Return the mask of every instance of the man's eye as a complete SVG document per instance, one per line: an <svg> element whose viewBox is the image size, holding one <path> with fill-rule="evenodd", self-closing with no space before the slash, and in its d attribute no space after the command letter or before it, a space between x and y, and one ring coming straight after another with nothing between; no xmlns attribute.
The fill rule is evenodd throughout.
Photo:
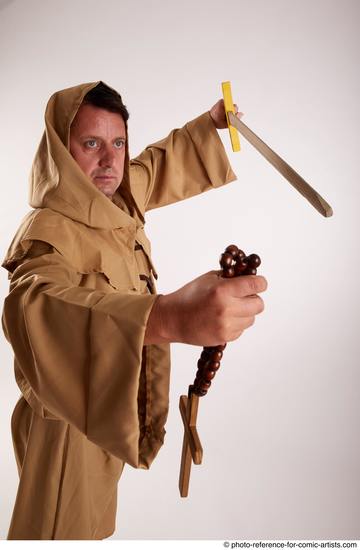
<svg viewBox="0 0 360 550"><path fill-rule="evenodd" d="M116 140L115 143L116 148L122 148L125 144L124 140Z"/></svg>
<svg viewBox="0 0 360 550"><path fill-rule="evenodd" d="M89 148L95 148L97 144L97 141L94 139L90 139L92 140L87 140L85 143L85 145Z"/></svg>

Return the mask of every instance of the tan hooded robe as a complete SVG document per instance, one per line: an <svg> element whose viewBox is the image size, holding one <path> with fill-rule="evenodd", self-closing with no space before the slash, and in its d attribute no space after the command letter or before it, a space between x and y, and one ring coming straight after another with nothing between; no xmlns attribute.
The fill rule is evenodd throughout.
<svg viewBox="0 0 360 550"><path fill-rule="evenodd" d="M84 174L69 152L70 125L86 93L101 81L76 86L56 93L49 100L45 115L46 128L34 160L30 181L30 204L33 208L21 223L2 264L9 271L10 291L5 300L2 318L3 330L14 351L15 378L22 394L16 405L11 419L12 437L20 480L7 539L102 539L110 536L115 529L117 486L125 462L136 468L149 468L163 442L167 415L170 366L168 345L143 345L147 319L156 298L154 281L157 277L150 256L150 244L144 232L145 211L172 203L225 184L236 179L208 111L172 133L168 137L147 147L138 157L130 161L127 143L123 181L111 201Z"/></svg>

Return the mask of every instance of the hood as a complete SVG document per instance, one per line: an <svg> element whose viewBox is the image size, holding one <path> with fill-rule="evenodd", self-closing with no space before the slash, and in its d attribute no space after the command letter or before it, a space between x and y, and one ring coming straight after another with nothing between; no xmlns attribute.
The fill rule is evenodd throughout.
<svg viewBox="0 0 360 550"><path fill-rule="evenodd" d="M130 172L128 129L125 120L126 134L126 148L124 172L123 180L111 200L100 191L96 187L72 157L69 146L70 126L87 92L101 83L109 88L113 89L101 80L82 84L59 91L53 94L48 101L45 113L45 129L33 162L30 177L29 204L34 208L49 208L73 220L95 228L112 229L132 224L143 225L144 219L132 195L130 187Z"/></svg>

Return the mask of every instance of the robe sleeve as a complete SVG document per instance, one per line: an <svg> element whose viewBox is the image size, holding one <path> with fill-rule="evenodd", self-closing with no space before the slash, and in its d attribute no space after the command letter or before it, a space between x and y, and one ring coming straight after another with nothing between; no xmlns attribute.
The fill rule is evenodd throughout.
<svg viewBox="0 0 360 550"><path fill-rule="evenodd" d="M148 146L141 154L130 161L131 177L133 192L143 207L145 211L164 206L193 196L228 183L237 179L231 167L222 142L218 134L209 112L209 110L180 128L173 130L166 138Z"/></svg>
<svg viewBox="0 0 360 550"><path fill-rule="evenodd" d="M156 297L154 294L126 294L111 288L108 292L78 286L81 277L60 253L46 243L41 243L42 249L47 246L47 253L28 257L19 264L12 274L9 293L4 302L2 317L3 330L7 339L13 348L17 364L38 400L57 418L73 425L91 441L134 467L148 468L162 443L164 431L161 427L167 413L155 402L152 409L154 431L141 436L151 440L141 442L138 408L138 396L144 337L147 320ZM168 389L164 381L164 387L157 388L159 396L167 395ZM141 447L145 448L150 456L141 457Z"/></svg>

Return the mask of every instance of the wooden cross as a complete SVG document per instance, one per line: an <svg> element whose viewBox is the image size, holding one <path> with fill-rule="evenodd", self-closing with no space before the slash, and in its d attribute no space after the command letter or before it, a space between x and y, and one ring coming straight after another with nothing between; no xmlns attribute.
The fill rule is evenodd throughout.
<svg viewBox="0 0 360 550"><path fill-rule="evenodd" d="M199 396L192 393L189 385L189 392L188 396L182 395L179 401L179 407L184 427L184 431L180 472L179 481L179 488L181 497L188 497L188 492L189 484L192 461L198 465L202 462L203 451L196 427L196 423L198 410Z"/></svg>

